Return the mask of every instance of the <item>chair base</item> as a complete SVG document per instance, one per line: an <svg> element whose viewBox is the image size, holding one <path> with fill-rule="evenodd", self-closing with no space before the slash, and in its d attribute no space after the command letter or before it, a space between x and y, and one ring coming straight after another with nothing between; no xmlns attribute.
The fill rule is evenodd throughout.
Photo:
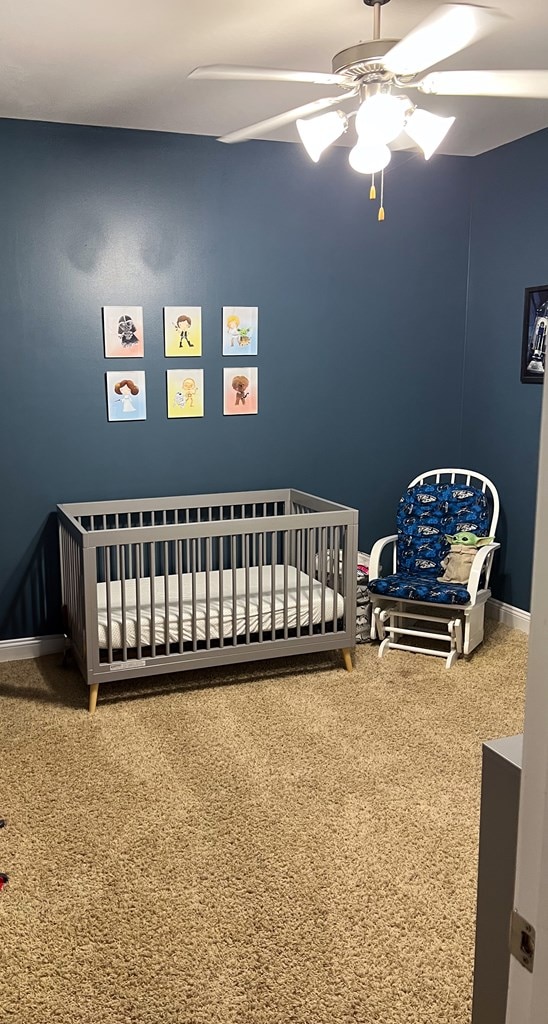
<svg viewBox="0 0 548 1024"><path fill-rule="evenodd" d="M373 614L372 635L380 639L379 659L389 650L396 649L444 658L447 669L451 668L459 656L469 654L483 639L485 601L468 608L426 605L411 607L403 601L374 606Z"/></svg>

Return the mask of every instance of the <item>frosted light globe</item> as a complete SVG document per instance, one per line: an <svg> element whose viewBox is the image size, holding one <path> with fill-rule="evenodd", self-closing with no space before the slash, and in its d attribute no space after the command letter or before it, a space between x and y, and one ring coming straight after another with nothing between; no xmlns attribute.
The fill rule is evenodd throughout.
<svg viewBox="0 0 548 1024"><path fill-rule="evenodd" d="M356 130L358 135L376 143L388 143L394 140L400 134L404 127L409 102L406 97L400 97L389 94L379 93L365 100L360 107L356 115Z"/></svg>
<svg viewBox="0 0 548 1024"><path fill-rule="evenodd" d="M387 145L380 144L366 145L359 141L358 144L349 152L349 162L352 168L359 173L366 174L374 174L384 169L390 161L391 157L391 152Z"/></svg>

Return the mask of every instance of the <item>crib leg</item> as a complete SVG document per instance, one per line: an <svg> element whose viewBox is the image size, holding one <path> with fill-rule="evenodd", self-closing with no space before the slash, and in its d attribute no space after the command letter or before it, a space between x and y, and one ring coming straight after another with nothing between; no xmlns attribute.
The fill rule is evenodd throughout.
<svg viewBox="0 0 548 1024"><path fill-rule="evenodd" d="M98 694L99 687L99 683L89 685L89 714L93 715L96 709Z"/></svg>
<svg viewBox="0 0 548 1024"><path fill-rule="evenodd" d="M351 672L353 669L351 654L351 649L342 649L342 652L345 666L347 671Z"/></svg>

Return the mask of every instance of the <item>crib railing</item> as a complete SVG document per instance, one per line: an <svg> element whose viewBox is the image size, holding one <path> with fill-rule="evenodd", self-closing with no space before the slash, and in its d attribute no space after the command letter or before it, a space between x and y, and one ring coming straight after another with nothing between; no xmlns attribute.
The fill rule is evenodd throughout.
<svg viewBox="0 0 548 1024"><path fill-rule="evenodd" d="M61 565L66 618L77 661L90 682L106 679L111 671L146 672L175 670L209 660L221 661L274 656L264 652L283 641L297 652L312 646L353 647L355 624L355 574L357 539L357 512L346 507L292 490L61 505L59 508ZM105 638L100 642L98 592L105 595ZM229 622L225 616L225 596L232 608ZM338 614L338 595L343 599L344 611ZM128 637L128 614L135 628ZM115 628L122 633L114 643ZM306 574L306 590L300 584ZM201 634L197 628L200 610Z"/></svg>

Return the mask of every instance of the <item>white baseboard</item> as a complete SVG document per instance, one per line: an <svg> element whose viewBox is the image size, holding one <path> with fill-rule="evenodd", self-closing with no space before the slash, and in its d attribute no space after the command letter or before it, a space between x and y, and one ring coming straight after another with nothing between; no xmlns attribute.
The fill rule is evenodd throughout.
<svg viewBox="0 0 548 1024"><path fill-rule="evenodd" d="M64 635L50 635L42 637L31 637L0 641L0 662L5 662L35 658L45 655L61 652L64 646Z"/></svg>
<svg viewBox="0 0 548 1024"><path fill-rule="evenodd" d="M523 632L528 634L530 626L530 612L526 611L492 598L487 603L486 611L488 617L494 619Z"/></svg>

